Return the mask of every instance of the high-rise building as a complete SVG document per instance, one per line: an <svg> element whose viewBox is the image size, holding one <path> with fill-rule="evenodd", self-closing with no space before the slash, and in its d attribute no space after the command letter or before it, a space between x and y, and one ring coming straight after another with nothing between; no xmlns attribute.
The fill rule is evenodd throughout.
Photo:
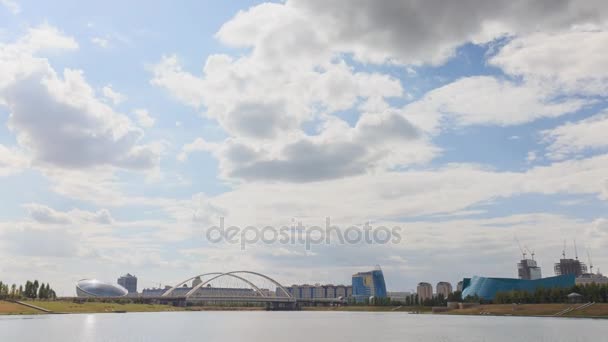
<svg viewBox="0 0 608 342"><path fill-rule="evenodd" d="M119 278L118 277L117 283L126 289L127 289L128 293L131 294L137 293L137 277L128 273L128 274L124 275Z"/></svg>
<svg viewBox="0 0 608 342"><path fill-rule="evenodd" d="M436 294L439 295L443 295L443 298L448 298L448 295L452 293L452 285L448 282L441 281L443 282L438 282L436 286Z"/></svg>
<svg viewBox="0 0 608 342"><path fill-rule="evenodd" d="M385 282L382 270L381 270L379 266L374 270L367 272L362 272L352 275L352 282L353 296L356 301L363 301L367 298L372 297L386 298L387 294Z"/></svg>
<svg viewBox="0 0 608 342"><path fill-rule="evenodd" d="M532 259L523 259L517 264L518 268L518 279L532 280L541 279L542 277L541 268L537 266L537 262Z"/></svg>
<svg viewBox="0 0 608 342"><path fill-rule="evenodd" d="M462 292L463 290L463 281L459 281L457 284L457 291Z"/></svg>
<svg viewBox="0 0 608 342"><path fill-rule="evenodd" d="M562 258L564 259L560 259L560 262L555 264L554 269L556 275L574 275L578 277L586 273L587 273L587 266L583 263L576 259L568 259Z"/></svg>
<svg viewBox="0 0 608 342"><path fill-rule="evenodd" d="M417 293L419 301L421 302L427 299L432 299L433 295L433 288L431 284L426 282L420 282L417 287Z"/></svg>

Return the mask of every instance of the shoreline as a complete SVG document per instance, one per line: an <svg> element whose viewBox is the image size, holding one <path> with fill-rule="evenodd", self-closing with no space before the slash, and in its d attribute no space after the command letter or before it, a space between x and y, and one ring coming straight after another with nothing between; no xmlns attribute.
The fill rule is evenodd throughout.
<svg viewBox="0 0 608 342"><path fill-rule="evenodd" d="M473 308L448 310L450 311L433 313L430 307L356 306L328 307L303 307L300 311L313 312L365 312L400 313L448 316L478 316L511 317L567 318L608 319L608 304L597 304L579 312L573 311L564 315L556 316L555 314L572 305L569 304L524 304L515 306L510 304L490 304L488 305L480 305ZM96 302L86 302L81 304L67 301L28 301L21 304L13 302L0 301L0 316L9 315L38 315L71 314L114 313L168 312L232 311L266 311L263 307L217 306L177 307L167 305L149 304L127 304ZM34 306L48 311L35 310Z"/></svg>

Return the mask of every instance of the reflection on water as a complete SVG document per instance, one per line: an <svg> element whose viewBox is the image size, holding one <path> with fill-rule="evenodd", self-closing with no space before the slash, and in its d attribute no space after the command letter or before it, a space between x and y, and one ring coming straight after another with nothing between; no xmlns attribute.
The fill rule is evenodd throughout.
<svg viewBox="0 0 608 342"><path fill-rule="evenodd" d="M144 313L110 314L20 316L0 316L0 341L47 342L114 342L131 341L144 342L177 341L183 342L198 341L296 341L318 342L323 341L380 341L495 342L537 342L542 341L553 342L560 341L569 342L604 341L608 333L608 321L587 319L499 317L411 315L404 313L295 312L174 312L170 313Z"/></svg>

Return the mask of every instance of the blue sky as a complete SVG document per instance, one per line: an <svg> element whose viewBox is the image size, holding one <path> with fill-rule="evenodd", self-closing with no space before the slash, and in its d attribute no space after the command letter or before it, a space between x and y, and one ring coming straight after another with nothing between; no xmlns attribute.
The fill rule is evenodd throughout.
<svg viewBox="0 0 608 342"><path fill-rule="evenodd" d="M580 249L589 251L599 266L607 262L608 222L606 215L608 192L607 115L608 70L603 60L608 40L606 5L593 3L553 4L540 8L529 1L510 7L500 0L487 7L472 0L456 6L406 1L349 3L296 0L276 3L199 1L175 5L168 2L109 2L85 5L77 1L39 2L0 0L0 258L0 274L10 282L21 282L36 273L70 295L75 280L88 277L110 280L127 271L139 275L142 286L174 282L195 273L248 268L271 274L287 283L349 283L350 274L382 264L390 290L409 290L419 281L456 281L477 274L513 277L519 252L513 236L534 247L545 276L552 275L552 263L560 257L563 241L577 239ZM372 222L403 227L406 238L398 244L376 246L323 246L308 252L298 245L264 245L243 251L230 244L211 244L203 233L221 217L235 225L280 226L296 220L308 225L322 224L327 216L342 227Z"/></svg>

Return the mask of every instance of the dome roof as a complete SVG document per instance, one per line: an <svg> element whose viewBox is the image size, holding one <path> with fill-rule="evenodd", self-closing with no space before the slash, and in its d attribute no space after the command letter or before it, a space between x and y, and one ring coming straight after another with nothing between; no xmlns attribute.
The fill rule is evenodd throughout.
<svg viewBox="0 0 608 342"><path fill-rule="evenodd" d="M127 295L128 291L123 287L119 285L105 283L95 279L83 279L78 282L76 286L77 295L80 297L122 297Z"/></svg>

